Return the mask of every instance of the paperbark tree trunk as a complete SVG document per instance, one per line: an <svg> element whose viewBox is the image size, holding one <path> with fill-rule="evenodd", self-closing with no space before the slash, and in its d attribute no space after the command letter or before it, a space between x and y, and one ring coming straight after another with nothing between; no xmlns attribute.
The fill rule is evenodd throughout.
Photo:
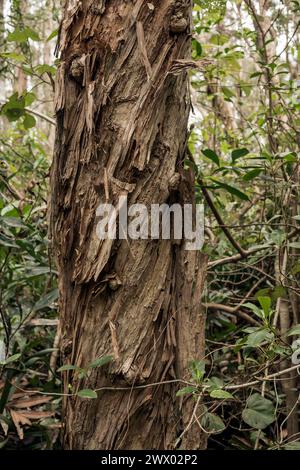
<svg viewBox="0 0 300 470"><path fill-rule="evenodd" d="M95 358L111 354L115 359L107 366L94 370L88 378L78 379L70 371L65 378L65 393L71 382L73 390L111 387L98 393L98 399L88 400L75 396L64 401L64 447L72 449L172 449L182 432L186 431L178 444L183 449L200 449L205 447L205 438L196 422L188 426L195 404L193 397L176 398L176 391L184 386L175 379L189 379L188 361L204 357L204 317L200 305L206 262L206 258L197 251L185 251L185 244L169 240L99 240L95 230L97 223L96 210L100 202L116 204L120 195L128 195L128 204L143 203L148 207L153 203L190 203L194 201L194 179L191 171L183 170L190 104L188 75L181 60L190 56L191 2L166 0L140 1L100 0L70 1L66 4L59 38L60 60L56 86L57 133L55 154L52 169L51 230L59 273L60 305L63 363L84 367ZM158 385L147 385L167 381L175 382ZM113 390L126 387L130 390Z"/></svg>

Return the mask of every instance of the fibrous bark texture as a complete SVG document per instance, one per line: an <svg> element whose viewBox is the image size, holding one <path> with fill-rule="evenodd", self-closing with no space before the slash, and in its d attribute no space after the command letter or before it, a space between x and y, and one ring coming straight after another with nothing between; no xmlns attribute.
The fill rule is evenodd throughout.
<svg viewBox="0 0 300 470"><path fill-rule="evenodd" d="M73 390L111 388L98 393L98 399L88 400L73 396L64 402L64 446L71 449L172 449L181 434L180 447L187 449L204 448L205 440L197 424L188 426L195 404L194 398L177 398L176 391L183 386L174 380L190 378L188 362L203 357L204 345L204 319L200 306L206 258L195 251L186 251L184 241L160 240L99 240L96 234L96 209L102 201L117 205L119 196L127 195L129 204L191 203L194 199L194 180L191 171L183 170L190 105L188 75L181 67L190 52L191 1L154 0L150 2L138 0L69 0L66 5L59 38L60 60L56 86L57 135L52 171L51 232L59 270L60 306L62 337L62 354L64 363L83 367L96 358L112 354L114 360L107 366L93 370L87 378L79 379L70 372L65 376L65 392L71 382ZM172 183L174 174L181 174L178 189ZM173 383L146 386L168 381Z"/></svg>

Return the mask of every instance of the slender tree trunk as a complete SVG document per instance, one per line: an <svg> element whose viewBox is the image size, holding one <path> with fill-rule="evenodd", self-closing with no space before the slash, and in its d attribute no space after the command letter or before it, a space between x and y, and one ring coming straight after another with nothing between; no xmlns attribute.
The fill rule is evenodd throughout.
<svg viewBox="0 0 300 470"><path fill-rule="evenodd" d="M194 200L194 179L191 171L183 170L190 105L188 76L185 71L175 75L171 73L175 60L190 58L191 2L166 0L140 1L102 0L70 1L66 4L59 41L61 60L57 78L56 101L57 125L56 145L52 173L51 224L55 252L58 259L63 362L83 367L95 358L111 354L115 359L105 368L94 369L90 377L78 380L69 372L65 378L65 392L69 382L75 389L111 387L98 393L98 399L88 400L77 397L68 398L64 404L64 444L68 449L172 449L181 433L186 430L179 444L182 449L205 448L205 438L196 422L188 426L196 401L191 397L177 398L176 391L184 386L174 382L146 387L147 384L190 378L188 361L204 357L204 316L200 309L206 258L197 252L184 250L184 243L166 240L132 240L100 241L96 234L96 209L101 201L116 204L120 195L128 195L129 203L158 204L171 202L190 203ZM126 391L112 389L130 387Z"/></svg>

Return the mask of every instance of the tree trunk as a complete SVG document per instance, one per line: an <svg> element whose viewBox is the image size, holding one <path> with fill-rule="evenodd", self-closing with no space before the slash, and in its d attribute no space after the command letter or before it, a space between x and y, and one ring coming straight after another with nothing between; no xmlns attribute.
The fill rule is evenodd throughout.
<svg viewBox="0 0 300 470"><path fill-rule="evenodd" d="M74 390L111 387L98 393L98 399L89 400L74 396L64 402L64 446L70 449L172 449L185 429L178 445L184 449L205 448L205 438L196 422L188 426L195 404L193 397L176 397L177 389L184 387L175 379L189 379L188 362L204 356L204 314L199 310L207 258L196 251L187 251L183 242L168 240L98 240L95 229L97 224L96 210L100 202L109 202L116 205L120 195L128 194L128 204L191 203L194 199L194 180L191 170L183 170L190 105L188 74L173 61L190 57L191 2L166 0L141 1L97 0L68 0L66 6L60 32L59 46L61 57L56 86L57 135L52 174L51 229L54 249L58 260L63 363L84 367L98 356L111 355L115 358L107 367L95 369L88 378L78 379L68 371L65 378L65 392L71 382ZM146 385L169 381L160 385ZM179 187L173 184L180 179Z"/></svg>

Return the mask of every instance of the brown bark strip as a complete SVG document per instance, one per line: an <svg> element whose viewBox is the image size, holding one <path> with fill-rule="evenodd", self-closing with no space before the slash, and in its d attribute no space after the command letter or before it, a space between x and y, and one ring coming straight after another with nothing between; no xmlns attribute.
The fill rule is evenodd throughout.
<svg viewBox="0 0 300 470"><path fill-rule="evenodd" d="M96 358L106 355L115 355L117 359L103 369L95 369L89 377L78 382L69 374L65 379L65 388L71 382L75 390L85 388L120 387L189 378L188 362L204 356L204 319L200 300L203 287L206 258L197 252L185 251L184 245L166 240L99 240L96 235L96 209L102 201L116 205L120 194L128 194L129 203L158 204L173 202L185 203L194 201L194 178L190 171L183 170L190 103L187 72L175 76L168 73L175 61L190 58L190 26L183 32L176 34L170 30L170 20L180 11L190 25L191 2L160 0L150 2L110 0L103 1L87 0L83 2L68 0L60 33L60 50L61 60L57 78L56 102L57 122L56 146L52 170L51 229L59 270L63 361L83 367ZM64 403L65 425L64 444L69 449L171 449L191 418L194 402L191 398L180 401L176 396L178 384L170 383L150 388L127 391L102 391L97 400L84 400L75 396ZM205 447L205 438L195 423L185 434L180 446L187 449L196 449ZM150 64L141 59L141 35L139 44L136 32L137 22L143 27L143 46ZM176 172L181 174L181 181L178 190L169 190L169 182ZM146 70L151 68L152 81L148 81Z"/></svg>

